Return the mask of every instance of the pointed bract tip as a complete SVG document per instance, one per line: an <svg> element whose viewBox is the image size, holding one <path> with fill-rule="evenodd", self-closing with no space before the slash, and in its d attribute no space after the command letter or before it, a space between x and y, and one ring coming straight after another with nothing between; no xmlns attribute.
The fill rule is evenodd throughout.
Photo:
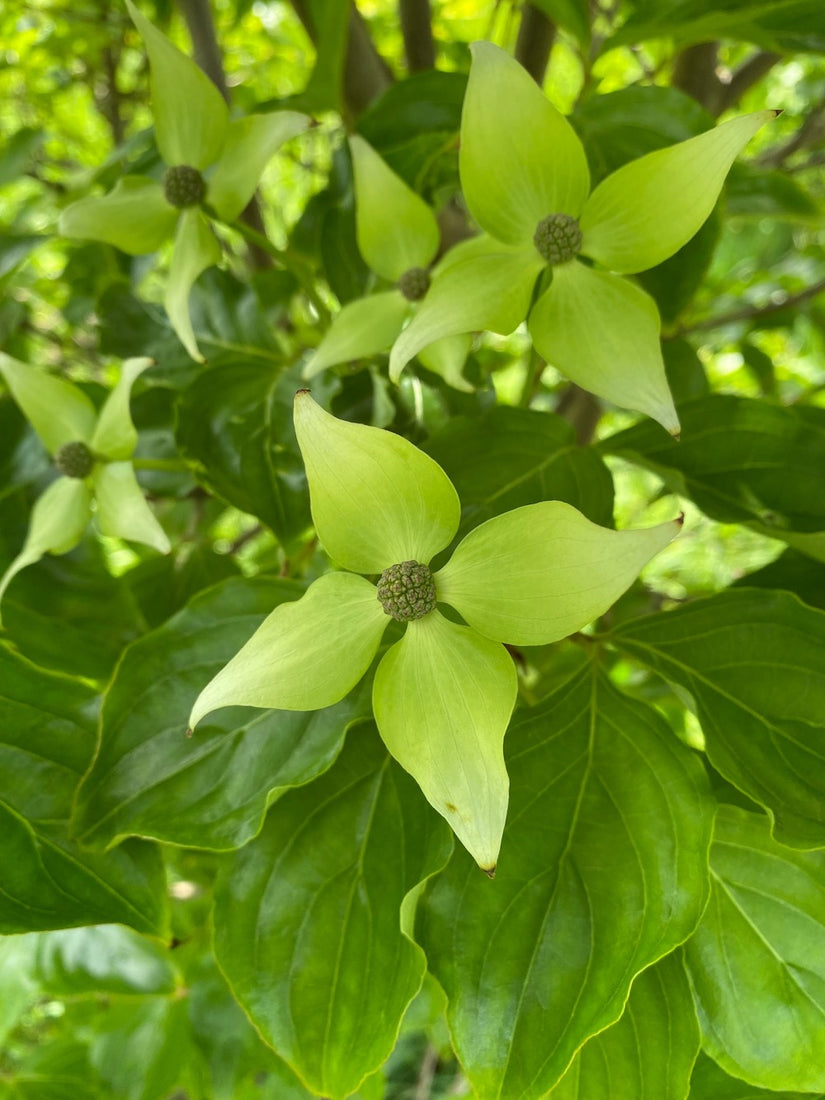
<svg viewBox="0 0 825 1100"><path fill-rule="evenodd" d="M296 398L303 394L310 394L311 390L305 387L297 390L295 396Z"/></svg>
<svg viewBox="0 0 825 1100"><path fill-rule="evenodd" d="M673 439L677 443L681 441L681 430L676 430L669 433Z"/></svg>
<svg viewBox="0 0 825 1100"><path fill-rule="evenodd" d="M778 117L782 114L784 113L784 109L771 109L774 116L774 117Z"/></svg>
<svg viewBox="0 0 825 1100"><path fill-rule="evenodd" d="M494 865L488 868L482 866L481 869L491 880L495 878L496 870L496 866Z"/></svg>
<svg viewBox="0 0 825 1100"><path fill-rule="evenodd" d="M193 735L194 731L192 727L187 727L185 735L187 739L191 739Z"/></svg>
<svg viewBox="0 0 825 1100"><path fill-rule="evenodd" d="M680 512L673 522L677 524L680 528L683 527L685 520L685 516L684 512Z"/></svg>

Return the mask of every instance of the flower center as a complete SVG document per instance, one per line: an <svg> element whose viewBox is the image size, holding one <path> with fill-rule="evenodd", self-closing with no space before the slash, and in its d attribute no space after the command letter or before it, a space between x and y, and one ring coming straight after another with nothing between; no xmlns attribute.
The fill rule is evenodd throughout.
<svg viewBox="0 0 825 1100"><path fill-rule="evenodd" d="M551 265L563 264L573 259L579 252L582 242L582 233L577 219L565 214L558 213L549 215L539 222L533 238L535 246L542 257Z"/></svg>
<svg viewBox="0 0 825 1100"><path fill-rule="evenodd" d="M199 170L187 165L170 166L166 171L163 178L163 187L166 200L173 206L177 208L183 208L195 206L202 202L206 194L206 184Z"/></svg>
<svg viewBox="0 0 825 1100"><path fill-rule="evenodd" d="M414 560L410 560L391 566L384 570L379 579L377 589L377 596L386 614L399 621L409 621L421 618L433 610L437 602L435 583L429 567Z"/></svg>
<svg viewBox="0 0 825 1100"><path fill-rule="evenodd" d="M95 458L89 447L81 441L73 441L62 445L55 454L54 461L59 472L65 476L76 479L83 479L89 475L94 465Z"/></svg>
<svg viewBox="0 0 825 1100"><path fill-rule="evenodd" d="M398 281L398 288L408 301L420 301L426 294L430 285L430 278L428 273L424 268L414 267L404 272Z"/></svg>

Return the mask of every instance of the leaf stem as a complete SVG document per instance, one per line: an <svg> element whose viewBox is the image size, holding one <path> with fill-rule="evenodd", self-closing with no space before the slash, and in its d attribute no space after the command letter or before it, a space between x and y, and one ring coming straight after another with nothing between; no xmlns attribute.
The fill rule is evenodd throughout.
<svg viewBox="0 0 825 1100"><path fill-rule="evenodd" d="M185 462L179 459L147 458L134 458L130 461L135 470L157 470L173 472L184 472L189 469Z"/></svg>
<svg viewBox="0 0 825 1100"><path fill-rule="evenodd" d="M544 360L539 356L535 349L531 347L530 356L520 397L517 405L522 408L529 408L536 394L545 364Z"/></svg>

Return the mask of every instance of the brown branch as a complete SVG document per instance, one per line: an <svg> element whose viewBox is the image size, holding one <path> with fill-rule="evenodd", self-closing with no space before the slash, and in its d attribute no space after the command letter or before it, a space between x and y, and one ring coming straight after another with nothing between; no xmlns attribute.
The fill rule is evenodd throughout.
<svg viewBox="0 0 825 1100"><path fill-rule="evenodd" d="M722 85L718 95L717 109L713 113L717 115L737 104L746 92L782 60L782 56L777 53L759 50L734 71L729 82Z"/></svg>
<svg viewBox="0 0 825 1100"><path fill-rule="evenodd" d="M209 0L177 0L193 43L196 62L216 86L227 103L229 102L229 94L223 64L221 51L217 41L215 27Z"/></svg>
<svg viewBox="0 0 825 1100"><path fill-rule="evenodd" d="M533 78L540 87L543 83L550 53L556 34L556 27L545 14L532 3L526 2L523 9L515 49L515 57Z"/></svg>
<svg viewBox="0 0 825 1100"><path fill-rule="evenodd" d="M560 416L567 420L575 430L577 442L580 446L585 446L592 442L596 427L602 415L602 409L597 398L592 394L571 382L560 399L555 411Z"/></svg>
<svg viewBox="0 0 825 1100"><path fill-rule="evenodd" d="M432 31L430 0L399 0L399 13L407 67L410 73L425 71L435 68L435 46Z"/></svg>
<svg viewBox="0 0 825 1100"><path fill-rule="evenodd" d="M722 86L716 72L718 47L717 42L705 42L688 46L679 52L675 60L671 84L690 96L712 113L716 113L714 108Z"/></svg>
<svg viewBox="0 0 825 1100"><path fill-rule="evenodd" d="M805 289L794 294L786 295L781 301L768 303L762 306L750 306L688 324L678 326L663 335L663 339L675 339L689 333L714 329L739 321L754 319L769 315L800 304L817 296L825 290L825 280L821 280Z"/></svg>

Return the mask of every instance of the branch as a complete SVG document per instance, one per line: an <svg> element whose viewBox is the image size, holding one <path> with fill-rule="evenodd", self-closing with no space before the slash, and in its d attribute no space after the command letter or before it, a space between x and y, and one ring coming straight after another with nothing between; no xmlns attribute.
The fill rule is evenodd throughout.
<svg viewBox="0 0 825 1100"><path fill-rule="evenodd" d="M556 27L543 12L532 3L528 2L524 5L515 48L515 57L533 78L540 87L543 83L550 53L556 34Z"/></svg>
<svg viewBox="0 0 825 1100"><path fill-rule="evenodd" d="M196 62L216 86L228 104L229 96L220 48L218 44L209 0L177 0L193 43Z"/></svg>
<svg viewBox="0 0 825 1100"><path fill-rule="evenodd" d="M720 114L738 103L746 92L782 60L782 55L773 52L759 50L734 71L729 82L721 85L718 98L716 114Z"/></svg>
<svg viewBox="0 0 825 1100"><path fill-rule="evenodd" d="M689 46L679 52L675 60L672 79L672 85L690 96L713 114L717 113L715 107L722 85L716 73L718 42L705 42Z"/></svg>
<svg viewBox="0 0 825 1100"><path fill-rule="evenodd" d="M353 2L351 10L349 30L344 72L344 95L349 108L356 117L363 112L372 101L394 83L393 75L387 64L377 51L362 17Z"/></svg>
<svg viewBox="0 0 825 1100"><path fill-rule="evenodd" d="M710 330L743 320L749 320L769 315L800 304L817 296L825 290L825 280L821 280L811 286L794 294L786 295L781 301L768 303L761 306L750 306L688 324L679 326L669 331L662 339L675 339L689 333Z"/></svg>
<svg viewBox="0 0 825 1100"><path fill-rule="evenodd" d="M435 47L432 33L430 0L399 0L399 13L407 67L410 73L425 71L435 68Z"/></svg>

